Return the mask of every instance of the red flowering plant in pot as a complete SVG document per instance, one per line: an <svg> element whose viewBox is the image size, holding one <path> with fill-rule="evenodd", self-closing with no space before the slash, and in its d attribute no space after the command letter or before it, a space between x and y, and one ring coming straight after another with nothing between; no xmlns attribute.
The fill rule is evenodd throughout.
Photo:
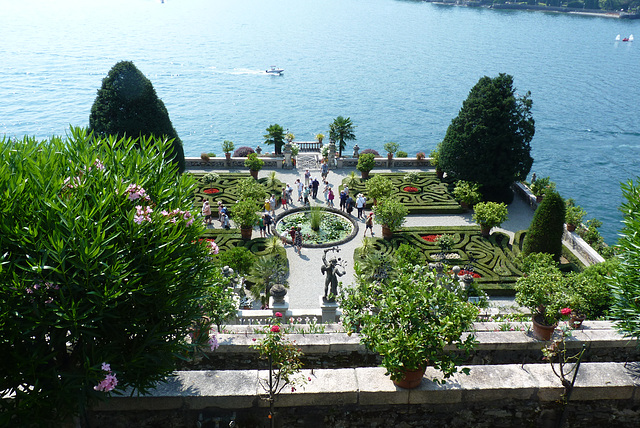
<svg viewBox="0 0 640 428"><path fill-rule="evenodd" d="M274 425L274 415L275 399L285 387L291 387L291 392L295 392L297 386L306 384L307 380L310 381L310 377L306 378L300 373L302 366L301 358L303 354L300 348L284 337L285 332L282 323L283 314L276 311L272 324L265 327L262 333L265 335L259 341L252 339L257 342L251 348L257 350L261 358L268 360L269 375L267 379L259 379L260 384L267 394L266 398L269 402L270 408L269 417L272 428Z"/></svg>
<svg viewBox="0 0 640 428"><path fill-rule="evenodd" d="M444 376L431 379L436 382L442 382L459 371L457 358L451 347L467 352L475 346L475 337L470 333L472 324L477 315L477 308L455 292L456 288L449 277L437 279L435 273L424 267L408 265L397 267L396 274L385 281L379 282L363 274L358 275L356 287L342 293L350 301L358 304L343 304L343 314L347 320L357 320L352 324L345 324L346 328L355 331L359 330L361 341L368 349L382 356L382 365L396 385L405 388L414 388L420 385L427 365L432 366ZM415 380L406 382L408 376L417 373ZM465 374L469 369L461 369ZM368 311L372 306L377 309Z"/></svg>

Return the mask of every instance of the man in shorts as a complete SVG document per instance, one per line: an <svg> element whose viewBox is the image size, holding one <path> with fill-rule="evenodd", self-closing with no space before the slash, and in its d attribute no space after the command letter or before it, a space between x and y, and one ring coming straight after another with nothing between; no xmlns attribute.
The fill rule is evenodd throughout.
<svg viewBox="0 0 640 428"><path fill-rule="evenodd" d="M366 236L367 230L370 230L372 238L374 236L373 227L373 213L371 212L366 219L365 223L365 227L364 236Z"/></svg>

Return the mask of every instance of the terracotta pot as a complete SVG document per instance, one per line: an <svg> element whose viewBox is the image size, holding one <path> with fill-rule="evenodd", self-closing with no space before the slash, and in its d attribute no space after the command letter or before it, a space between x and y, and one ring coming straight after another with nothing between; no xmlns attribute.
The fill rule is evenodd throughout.
<svg viewBox="0 0 640 428"><path fill-rule="evenodd" d="M540 340L544 340L546 341L550 340L556 327L557 327L557 323L551 326L543 324L543 319L541 315L538 314L533 316L532 320L533 322L533 333L536 338Z"/></svg>
<svg viewBox="0 0 640 428"><path fill-rule="evenodd" d="M258 178L258 173L259 171L257 170L253 171L255 170L250 170L250 173L253 178L257 180Z"/></svg>
<svg viewBox="0 0 640 428"><path fill-rule="evenodd" d="M398 387L406 389L413 389L417 387L421 384L426 369L427 368L423 367L416 370L405 370L403 379L397 381L395 380L392 382Z"/></svg>
<svg viewBox="0 0 640 428"><path fill-rule="evenodd" d="M489 237L490 235L491 229L492 228L487 226L481 225L481 232L483 237Z"/></svg>
<svg viewBox="0 0 640 428"><path fill-rule="evenodd" d="M567 224L567 226L566 227L568 232L574 232L576 228L576 225L571 224Z"/></svg>
<svg viewBox="0 0 640 428"><path fill-rule="evenodd" d="M468 203L464 202L459 202L459 203L464 210L469 210L470 207Z"/></svg>
<svg viewBox="0 0 640 428"><path fill-rule="evenodd" d="M250 240L252 235L253 228L241 228L241 238L244 240Z"/></svg>
<svg viewBox="0 0 640 428"><path fill-rule="evenodd" d="M361 178L364 179L368 179L369 177L369 171L361 171Z"/></svg>
<svg viewBox="0 0 640 428"><path fill-rule="evenodd" d="M545 196L536 196L536 201L537 203L541 203L544 197Z"/></svg>
<svg viewBox="0 0 640 428"><path fill-rule="evenodd" d="M391 239L391 238L393 235L393 233L390 228L385 225L382 225L382 235L384 239Z"/></svg>
<svg viewBox="0 0 640 428"><path fill-rule="evenodd" d="M577 329L581 327L583 322L586 318L587 317L583 315L575 314L572 311L571 316L569 323L570 327L574 329Z"/></svg>
<svg viewBox="0 0 640 428"><path fill-rule="evenodd" d="M441 169L436 168L436 174L438 179L443 179L444 175L444 171L440 170Z"/></svg>
<svg viewBox="0 0 640 428"><path fill-rule="evenodd" d="M231 153L225 153L226 160L229 161L231 157Z"/></svg>
<svg viewBox="0 0 640 428"><path fill-rule="evenodd" d="M388 159L390 162L393 158L393 154L392 153L388 153Z"/></svg>

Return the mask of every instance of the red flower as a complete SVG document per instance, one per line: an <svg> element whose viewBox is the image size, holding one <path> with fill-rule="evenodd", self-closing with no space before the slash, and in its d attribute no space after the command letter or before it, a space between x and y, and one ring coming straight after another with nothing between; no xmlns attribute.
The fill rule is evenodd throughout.
<svg viewBox="0 0 640 428"><path fill-rule="evenodd" d="M415 187L411 186L407 186L402 189L405 191L414 193L419 191L419 189Z"/></svg>
<svg viewBox="0 0 640 428"><path fill-rule="evenodd" d="M280 327L277 325L273 325L270 330L272 332L276 333L280 332Z"/></svg>
<svg viewBox="0 0 640 428"><path fill-rule="evenodd" d="M425 235L427 236L422 236L422 240L423 239L429 242L434 242L442 235Z"/></svg>
<svg viewBox="0 0 640 428"><path fill-rule="evenodd" d="M570 308L564 308L562 309L561 309L560 313L563 315L570 315L572 311Z"/></svg>
<svg viewBox="0 0 640 428"><path fill-rule="evenodd" d="M212 194L219 193L220 191L219 189L213 188L208 188L203 190L203 192L206 194Z"/></svg>
<svg viewBox="0 0 640 428"><path fill-rule="evenodd" d="M461 276L468 274L472 275L474 279L475 278L481 278L481 275L477 273L463 269L459 271L458 275Z"/></svg>
<svg viewBox="0 0 640 428"><path fill-rule="evenodd" d="M278 312L277 311L274 315L279 318L283 317L282 313Z"/></svg>

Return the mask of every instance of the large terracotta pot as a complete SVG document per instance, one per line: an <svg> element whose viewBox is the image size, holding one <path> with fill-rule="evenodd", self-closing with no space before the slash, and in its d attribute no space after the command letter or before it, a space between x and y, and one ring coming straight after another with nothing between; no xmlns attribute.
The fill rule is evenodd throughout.
<svg viewBox="0 0 640 428"><path fill-rule="evenodd" d="M541 315L538 314L533 316L533 332L534 336L538 339L547 341L550 340L557 325L557 324L551 325L553 326L546 325L542 323L543 319Z"/></svg>
<svg viewBox="0 0 640 428"><path fill-rule="evenodd" d="M226 160L229 161L231 157L231 153L225 153Z"/></svg>
<svg viewBox="0 0 640 428"><path fill-rule="evenodd" d="M489 237L490 235L491 227L489 227L481 225L481 232L483 237Z"/></svg>
<svg viewBox="0 0 640 428"><path fill-rule="evenodd" d="M568 232L574 232L576 228L576 225L571 224L567 224L567 226L566 227Z"/></svg>
<svg viewBox="0 0 640 428"><path fill-rule="evenodd" d="M583 322L586 318L586 316L582 315L576 314L572 311L571 316L569 323L570 327L574 329L577 329L581 327Z"/></svg>
<svg viewBox="0 0 640 428"><path fill-rule="evenodd" d="M243 240L250 240L252 235L253 228L241 228L241 236Z"/></svg>
<svg viewBox="0 0 640 428"><path fill-rule="evenodd" d="M364 179L368 179L369 177L369 171L361 171L361 178Z"/></svg>
<svg viewBox="0 0 640 428"><path fill-rule="evenodd" d="M438 179L443 179L444 175L444 171L439 169L440 168L436 168L436 174Z"/></svg>
<svg viewBox="0 0 640 428"><path fill-rule="evenodd" d="M382 225L382 235L384 239L391 239L391 238L393 235L393 233L390 228L385 225Z"/></svg>
<svg viewBox="0 0 640 428"><path fill-rule="evenodd" d="M257 170L250 170L250 173L253 178L257 180L258 179L258 175L259 171Z"/></svg>
<svg viewBox="0 0 640 428"><path fill-rule="evenodd" d="M406 389L413 389L417 387L421 384L426 369L427 368L423 367L416 370L409 370L405 371L403 379L397 381L395 380L392 382L398 387Z"/></svg>

